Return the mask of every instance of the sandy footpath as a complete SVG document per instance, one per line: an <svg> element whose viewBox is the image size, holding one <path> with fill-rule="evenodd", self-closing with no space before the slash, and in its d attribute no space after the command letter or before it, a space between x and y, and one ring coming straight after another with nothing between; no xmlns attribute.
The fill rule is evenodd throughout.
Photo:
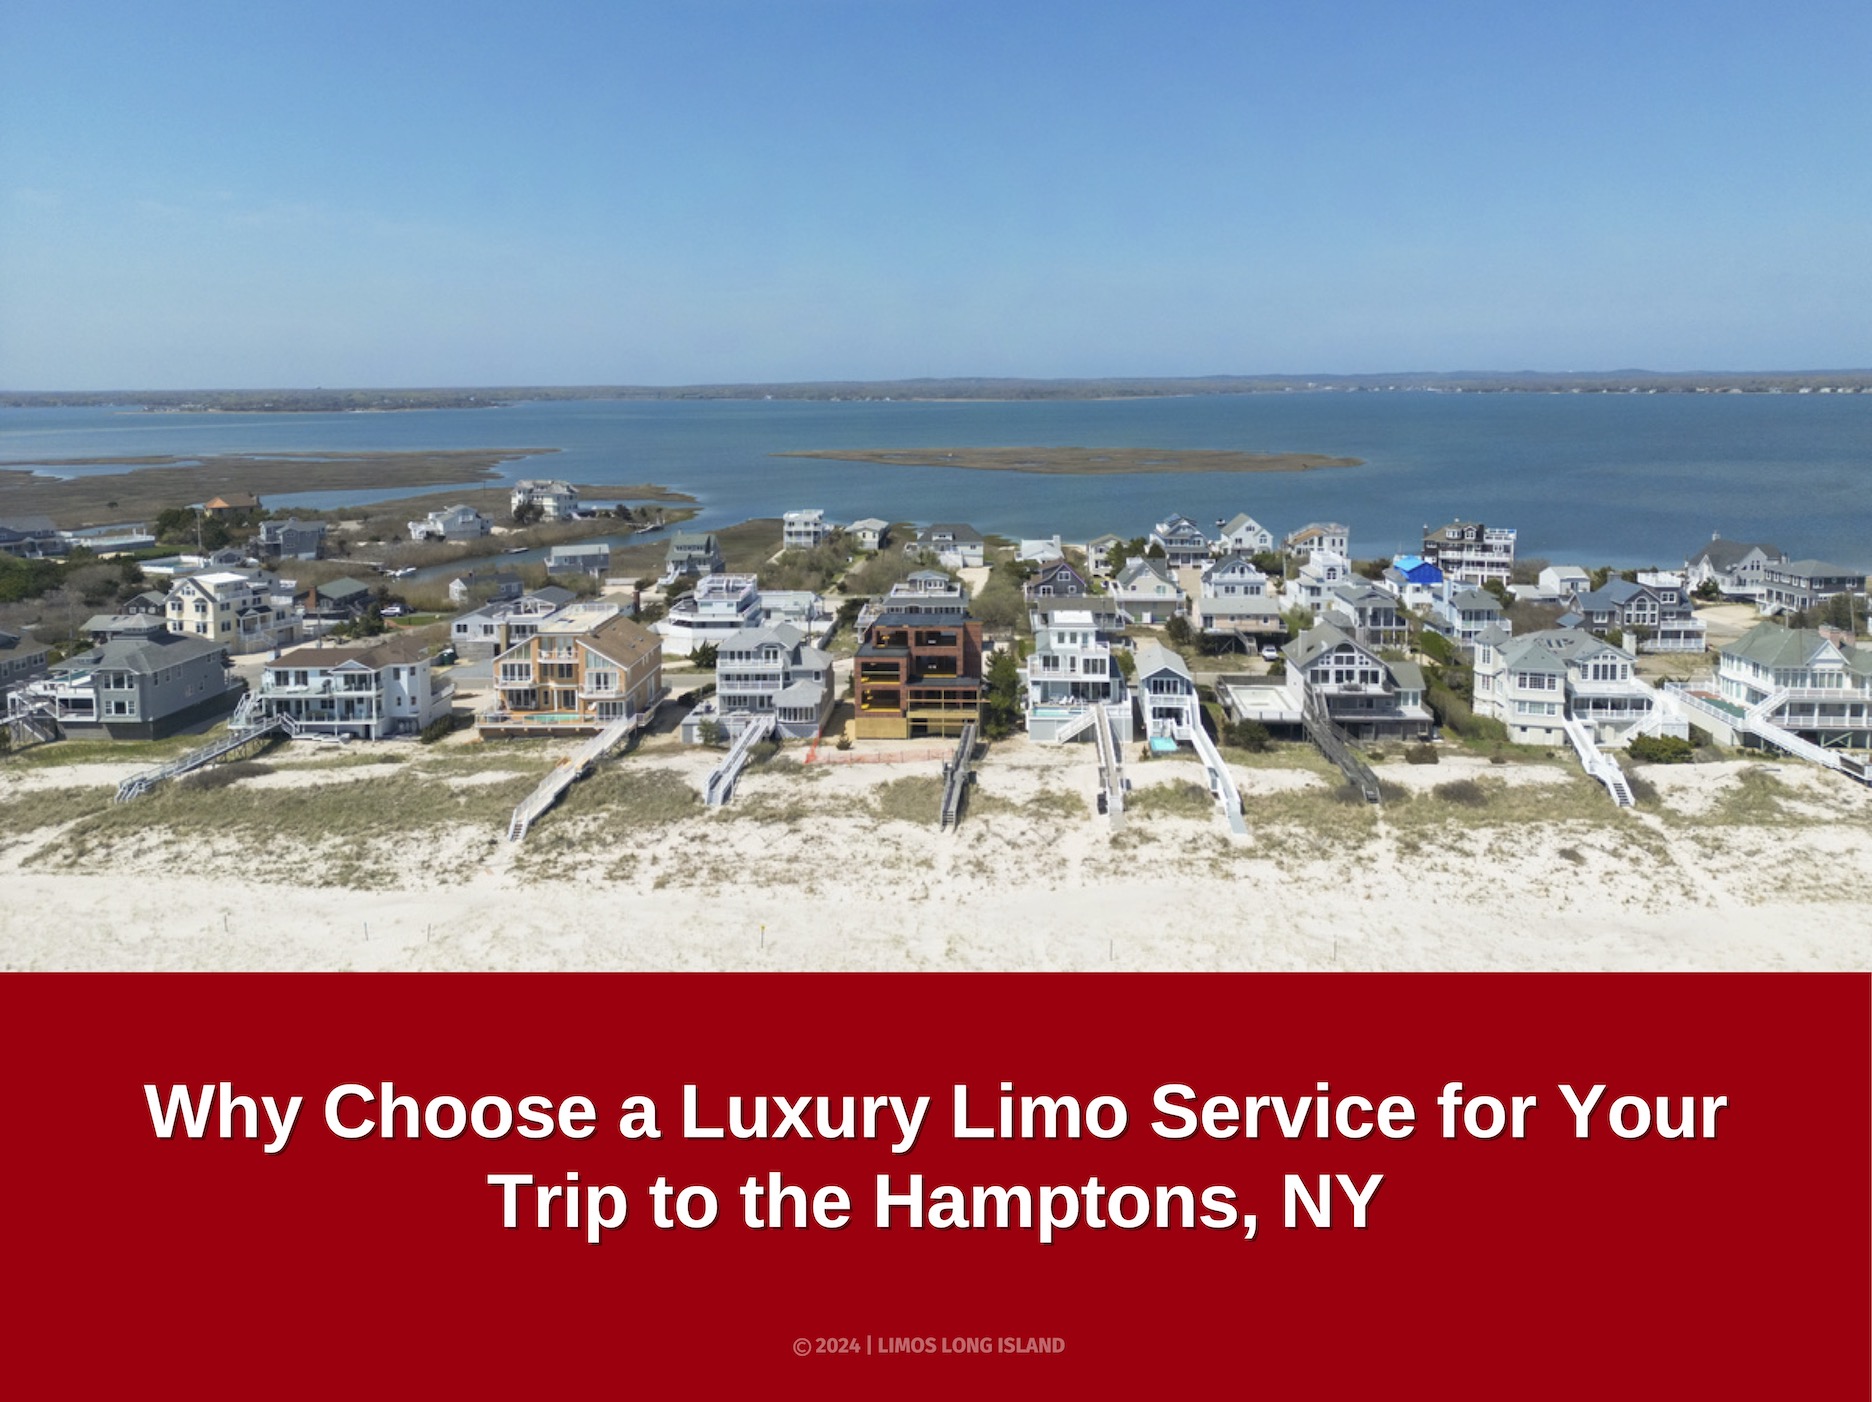
<svg viewBox="0 0 1872 1402"><path fill-rule="evenodd" d="M924 811L940 762L816 766L807 773L793 750L745 776L734 804L717 814L689 805L668 822L632 825L578 791L517 849L498 838L498 824L446 826L372 849L364 883L327 877L333 851L238 831L186 837L156 828L76 847L85 819L0 837L0 964L12 969L1349 969L1872 969L1872 924L1863 895L1872 867L1872 793L1806 766L1736 762L1647 769L1660 798L1649 811L1618 813L1584 805L1577 773L1558 765L1382 764L1381 777L1414 795L1383 814L1331 803L1317 762L1240 767L1252 833L1233 839L1189 786L1201 769L1186 760L1131 765L1131 809L1122 833L1092 813L1096 776L1088 748L1043 749L1020 742L995 747L983 763L961 829L942 834ZM287 805L321 789L331 801L364 802L399 770L393 763L336 765L289 749L235 786ZM664 786L686 805L712 757L665 746L615 761L616 777ZM0 770L0 803L28 803L54 789L115 784L124 766L91 764ZM475 745L481 768L451 773L447 753L431 752L406 767L464 799L528 779ZM1524 794L1510 816L1442 808L1432 788L1466 777L1488 784L1498 805ZM1770 817L1734 822L1711 818L1749 782L1772 786Z"/></svg>

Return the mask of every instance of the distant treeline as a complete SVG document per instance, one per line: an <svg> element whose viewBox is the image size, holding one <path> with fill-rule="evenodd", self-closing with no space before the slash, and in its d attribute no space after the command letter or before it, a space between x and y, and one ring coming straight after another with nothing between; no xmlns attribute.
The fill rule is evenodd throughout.
<svg viewBox="0 0 1872 1402"><path fill-rule="evenodd" d="M1284 392L1352 392L1723 393L1872 392L1872 370L1729 372L1661 372L1623 370L1607 372L1405 372L1384 374L1063 379L963 378L664 386L544 386L429 389L115 391L101 392L0 392L0 407L115 406L158 412L351 412L490 407L527 401L648 399L901 400L1068 400Z"/></svg>

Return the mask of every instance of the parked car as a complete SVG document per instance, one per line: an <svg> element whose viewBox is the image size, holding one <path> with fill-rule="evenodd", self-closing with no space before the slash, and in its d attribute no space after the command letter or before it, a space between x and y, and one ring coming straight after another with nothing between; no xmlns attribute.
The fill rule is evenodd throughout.
<svg viewBox="0 0 1872 1402"><path fill-rule="evenodd" d="M1280 656L1279 650L1274 645L1264 645L1261 649L1260 654L1263 659L1270 662L1278 660Z"/></svg>
<svg viewBox="0 0 1872 1402"><path fill-rule="evenodd" d="M401 617L410 612L406 605L395 603L384 605L380 612L382 617L389 618Z"/></svg>

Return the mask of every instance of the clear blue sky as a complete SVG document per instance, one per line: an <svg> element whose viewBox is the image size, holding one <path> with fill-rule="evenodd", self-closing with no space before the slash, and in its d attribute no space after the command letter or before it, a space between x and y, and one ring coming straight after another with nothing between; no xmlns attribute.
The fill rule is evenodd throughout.
<svg viewBox="0 0 1872 1402"><path fill-rule="evenodd" d="M1872 365L1872 4L1684 3L966 3L948 0L688 0L684 3L0 3L0 389L712 382L850 377L1355 372L1393 369L1844 368Z"/></svg>

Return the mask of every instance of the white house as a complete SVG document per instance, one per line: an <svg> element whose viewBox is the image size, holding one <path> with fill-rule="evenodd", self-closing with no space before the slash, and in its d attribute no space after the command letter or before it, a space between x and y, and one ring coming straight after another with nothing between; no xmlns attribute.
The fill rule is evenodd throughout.
<svg viewBox="0 0 1872 1402"><path fill-rule="evenodd" d="M1232 634L1250 640L1278 637L1283 628L1278 599L1273 595L1267 576L1242 554L1229 554L1215 561L1203 572L1195 605L1197 625L1207 632Z"/></svg>
<svg viewBox="0 0 1872 1402"><path fill-rule="evenodd" d="M1815 629L1788 629L1775 622L1763 622L1718 652L1717 683L1724 700L1745 710L1761 709L1771 722L1822 746L1865 750L1872 747L1872 648L1836 640Z"/></svg>
<svg viewBox="0 0 1872 1402"><path fill-rule="evenodd" d="M1350 562L1344 555L1320 548L1312 552L1283 587L1283 598L1289 607L1305 607L1316 614L1322 610L1328 597L1342 584L1354 578Z"/></svg>
<svg viewBox="0 0 1872 1402"><path fill-rule="evenodd" d="M1768 566L1784 564L1789 560L1785 552L1772 545L1729 540L1713 535L1710 541L1685 561L1685 588L1692 592L1712 582L1725 597L1760 600L1764 587L1764 575Z"/></svg>
<svg viewBox="0 0 1872 1402"><path fill-rule="evenodd" d="M1120 743L1132 738L1131 709L1124 679L1112 654L1113 633L1103 626L1114 620L1095 607L1077 609L1064 604L1049 609L1034 635L1034 648L1021 671L1026 693L1026 722L1029 733L1038 742L1057 743L1076 738L1090 739L1093 730L1084 722L1092 707L1104 707L1116 738Z"/></svg>
<svg viewBox="0 0 1872 1402"><path fill-rule="evenodd" d="M452 684L435 682L424 645L411 635L401 635L357 646L298 648L266 663L253 704L256 718L284 715L292 720L298 734L345 735L369 741L418 732L449 713L454 690Z"/></svg>
<svg viewBox="0 0 1872 1402"><path fill-rule="evenodd" d="M1537 578L1538 592L1537 597L1549 600L1567 601L1576 595L1588 592L1591 588L1589 573L1581 567L1569 565L1549 565L1541 570Z"/></svg>
<svg viewBox="0 0 1872 1402"><path fill-rule="evenodd" d="M523 507L534 506L539 508L542 521L570 520L577 510L578 491L565 481L540 479L518 481L511 490L511 510L517 514Z"/></svg>
<svg viewBox="0 0 1872 1402"><path fill-rule="evenodd" d="M1062 543L1059 534L1048 538L1023 539L1018 542L1015 558L1019 561L1041 565L1054 563L1064 559Z"/></svg>
<svg viewBox="0 0 1872 1402"><path fill-rule="evenodd" d="M890 523L878 518L863 518L852 523L847 529L847 535L858 550L871 553L881 550L888 541Z"/></svg>
<svg viewBox="0 0 1872 1402"><path fill-rule="evenodd" d="M783 550L810 550L825 544L834 530L833 525L826 521L824 511L820 509L802 509L785 512L783 516Z"/></svg>
<svg viewBox="0 0 1872 1402"><path fill-rule="evenodd" d="M479 511L463 503L443 509L431 511L424 519L407 523L411 539L416 542L473 540L488 536L493 528L491 519Z"/></svg>
<svg viewBox="0 0 1872 1402"><path fill-rule="evenodd" d="M1219 537L1212 545L1213 552L1219 555L1239 554L1252 555L1271 551L1273 547L1273 534L1245 513L1239 513L1226 521L1218 522Z"/></svg>
<svg viewBox="0 0 1872 1402"><path fill-rule="evenodd" d="M1288 556L1297 558L1323 551L1342 558L1349 558L1349 529L1345 524L1334 522L1311 522L1284 537L1283 548Z"/></svg>
<svg viewBox="0 0 1872 1402"><path fill-rule="evenodd" d="M1122 543L1115 534L1105 533L1088 542L1085 548L1087 568L1098 574L1110 574L1110 551Z"/></svg>
<svg viewBox="0 0 1872 1402"><path fill-rule="evenodd" d="M1657 700L1653 688L1636 675L1634 655L1578 628L1555 628L1514 637L1498 629L1487 629L1476 639L1473 664L1474 712L1503 722L1513 743L1553 746L1564 742L1563 720L1574 719L1588 726L1596 743L1613 742L1627 737L1633 727L1649 718Z"/></svg>
<svg viewBox="0 0 1872 1402"><path fill-rule="evenodd" d="M678 596L670 605L666 616L654 625L654 631L661 635L664 654L688 655L704 645L717 645L734 632L759 626L761 621L760 600L757 577L750 574L709 574L699 580L694 589Z"/></svg>

